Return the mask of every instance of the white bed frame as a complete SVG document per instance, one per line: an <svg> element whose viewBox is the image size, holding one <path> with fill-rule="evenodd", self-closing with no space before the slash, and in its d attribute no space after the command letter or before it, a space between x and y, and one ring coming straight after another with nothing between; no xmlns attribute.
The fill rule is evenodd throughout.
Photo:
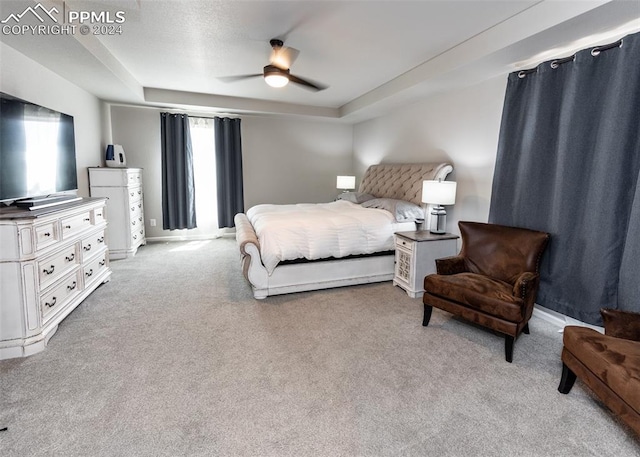
<svg viewBox="0 0 640 457"><path fill-rule="evenodd" d="M243 273L251 285L255 299L263 299L267 296L392 280L394 275L394 254L329 260L322 260L290 264L286 263L278 265L270 276L261 261L259 240L250 222L244 213L235 215L236 237L240 250ZM359 187L359 192L364 192L379 197L407 200L421 205L422 181L444 179L453 169L452 165L447 163L427 163L425 164L385 164L373 165L368 168Z"/></svg>

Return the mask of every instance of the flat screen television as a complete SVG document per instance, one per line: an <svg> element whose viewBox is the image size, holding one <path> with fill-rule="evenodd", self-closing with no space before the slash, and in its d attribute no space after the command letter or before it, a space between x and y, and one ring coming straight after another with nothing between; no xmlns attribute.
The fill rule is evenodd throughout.
<svg viewBox="0 0 640 457"><path fill-rule="evenodd" d="M4 202L55 196L69 194L69 191L77 190L77 180L74 125L74 120L71 116L0 92L0 201Z"/></svg>

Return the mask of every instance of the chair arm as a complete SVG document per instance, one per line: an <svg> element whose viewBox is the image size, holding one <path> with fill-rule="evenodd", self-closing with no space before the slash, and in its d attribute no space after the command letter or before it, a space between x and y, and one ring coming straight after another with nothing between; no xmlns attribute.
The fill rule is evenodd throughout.
<svg viewBox="0 0 640 457"><path fill-rule="evenodd" d="M513 288L513 292L514 296L518 296L524 300L537 292L537 290L539 283L539 276L537 273L529 272L523 272L517 279L514 284Z"/></svg>
<svg viewBox="0 0 640 457"><path fill-rule="evenodd" d="M605 334L609 336L637 341L640 341L640 313L602 308L601 313L604 322Z"/></svg>
<svg viewBox="0 0 640 457"><path fill-rule="evenodd" d="M438 274L445 275L449 275L461 273L468 271L465 264L464 257L458 256L453 256L444 258L436 259L436 269Z"/></svg>

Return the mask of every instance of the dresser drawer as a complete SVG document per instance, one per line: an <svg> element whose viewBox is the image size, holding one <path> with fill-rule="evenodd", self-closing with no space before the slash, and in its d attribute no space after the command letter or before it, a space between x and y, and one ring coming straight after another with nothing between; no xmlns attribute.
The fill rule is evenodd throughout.
<svg viewBox="0 0 640 457"><path fill-rule="evenodd" d="M130 215L131 216L129 216L131 220L135 218L135 215L142 212L143 208L143 204L141 200L140 200L136 202L130 202L128 207Z"/></svg>
<svg viewBox="0 0 640 457"><path fill-rule="evenodd" d="M59 237L58 228L55 220L50 222L36 226L34 228L36 239L36 250L41 250L58 242L60 238Z"/></svg>
<svg viewBox="0 0 640 457"><path fill-rule="evenodd" d="M103 207L104 208L94 209L92 212L92 224L95 225L99 225L101 224L106 220L105 215L105 208Z"/></svg>
<svg viewBox="0 0 640 457"><path fill-rule="evenodd" d="M81 262L78 247L78 243L74 243L66 248L50 256L38 261L38 271L40 286L40 290L43 290L55 282L59 278L67 273Z"/></svg>
<svg viewBox="0 0 640 457"><path fill-rule="evenodd" d="M61 220L62 232L62 238L67 239L72 236L78 232L86 229L91 227L91 211L88 211L81 214L75 215Z"/></svg>
<svg viewBox="0 0 640 457"><path fill-rule="evenodd" d="M43 319L43 324L56 315L58 311L64 309L65 305L77 295L78 295L81 289L81 284L80 269L64 278L51 288L51 289L41 296L40 302Z"/></svg>
<svg viewBox="0 0 640 457"><path fill-rule="evenodd" d="M144 223L144 218L142 212L143 211L138 210L130 215L130 227L132 232L135 232L142 227L143 227Z"/></svg>
<svg viewBox="0 0 640 457"><path fill-rule="evenodd" d="M106 244L105 239L105 231L101 231L85 237L81 241L81 248L82 256L84 260L89 259L93 255L103 248Z"/></svg>
<svg viewBox="0 0 640 457"><path fill-rule="evenodd" d="M145 232L144 227L143 227L136 229L131 232L131 242L132 246L137 246L144 241L145 236Z"/></svg>
<svg viewBox="0 0 640 457"><path fill-rule="evenodd" d="M131 186L136 185L141 185L142 183L142 175L141 171L129 171L129 173L127 173L127 185Z"/></svg>
<svg viewBox="0 0 640 457"><path fill-rule="evenodd" d="M136 187L132 187L127 189L129 201L131 205L136 204L142 200L143 192L141 185Z"/></svg>
<svg viewBox="0 0 640 457"><path fill-rule="evenodd" d="M85 283L85 286L98 278L102 272L108 268L108 251L103 250L101 254L96 259L91 261L84 266L83 271L83 275Z"/></svg>

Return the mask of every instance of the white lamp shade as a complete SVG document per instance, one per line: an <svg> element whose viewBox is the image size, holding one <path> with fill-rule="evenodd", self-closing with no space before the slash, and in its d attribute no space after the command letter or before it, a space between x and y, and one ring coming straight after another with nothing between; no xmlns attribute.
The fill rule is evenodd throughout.
<svg viewBox="0 0 640 457"><path fill-rule="evenodd" d="M423 181L422 202L425 203L439 205L453 205L455 202L457 182L448 181L439 181L428 180Z"/></svg>
<svg viewBox="0 0 640 457"><path fill-rule="evenodd" d="M337 176L337 183L336 185L337 189L355 189L355 176Z"/></svg>

